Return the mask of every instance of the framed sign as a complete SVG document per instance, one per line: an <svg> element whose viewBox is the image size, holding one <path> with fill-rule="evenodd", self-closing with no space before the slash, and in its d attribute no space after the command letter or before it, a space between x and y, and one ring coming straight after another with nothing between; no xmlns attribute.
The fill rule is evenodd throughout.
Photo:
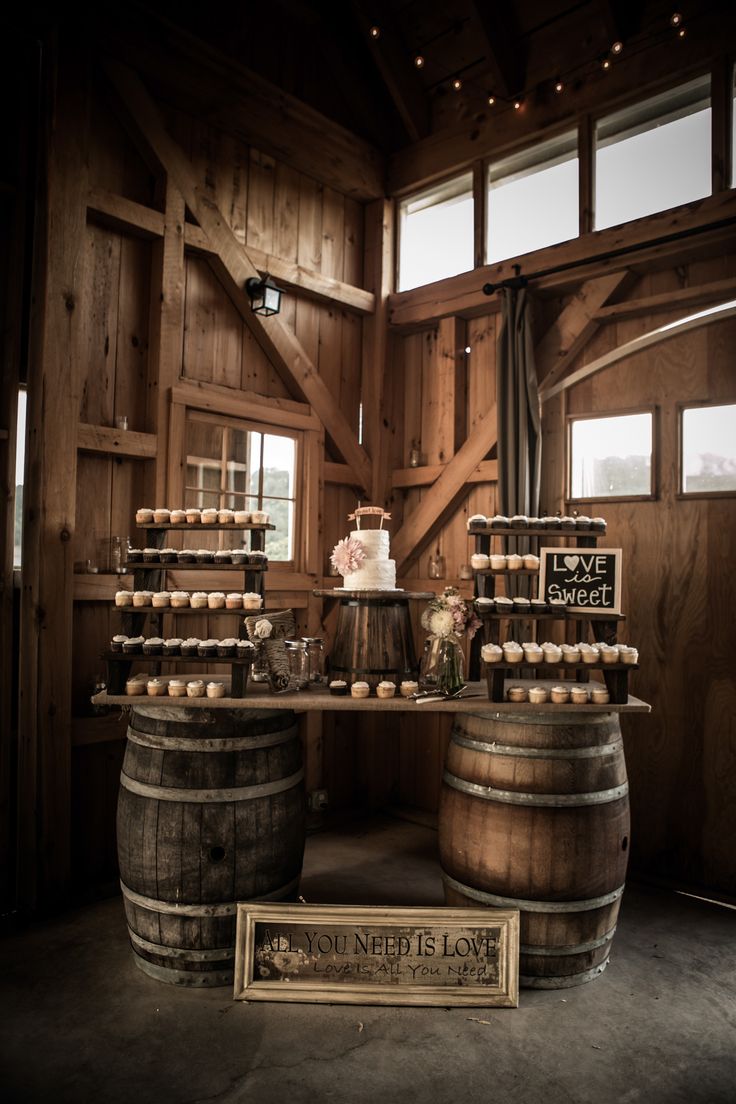
<svg viewBox="0 0 736 1104"><path fill-rule="evenodd" d="M234 999L396 1005L468 1005L518 1007L519 914L517 910L434 908L389 908L293 904L239 903L237 917Z"/></svg>
<svg viewBox="0 0 736 1104"><path fill-rule="evenodd" d="M621 610L621 588L622 550L567 547L544 547L540 549L540 566L539 595L546 600L563 598L569 611L583 613L590 612L619 614Z"/></svg>

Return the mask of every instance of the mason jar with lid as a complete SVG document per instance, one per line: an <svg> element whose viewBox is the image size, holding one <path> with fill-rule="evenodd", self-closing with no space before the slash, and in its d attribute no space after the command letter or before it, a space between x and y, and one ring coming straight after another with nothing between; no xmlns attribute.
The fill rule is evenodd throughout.
<svg viewBox="0 0 736 1104"><path fill-rule="evenodd" d="M322 638L314 637L303 637L302 639L306 646L308 658L308 674L309 684L317 686L322 685L325 680L325 653L324 642Z"/></svg>
<svg viewBox="0 0 736 1104"><path fill-rule="evenodd" d="M306 689L309 684L309 660L306 641L299 639L294 640L286 640L285 643L289 665L291 681L298 689Z"/></svg>

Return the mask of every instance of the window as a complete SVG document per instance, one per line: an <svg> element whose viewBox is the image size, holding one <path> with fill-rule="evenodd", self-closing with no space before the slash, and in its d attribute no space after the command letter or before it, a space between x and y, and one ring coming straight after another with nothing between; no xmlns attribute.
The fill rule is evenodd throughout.
<svg viewBox="0 0 736 1104"><path fill-rule="evenodd" d="M398 289L403 291L469 270L474 267L474 226L472 173L467 173L443 184L423 191L402 201L399 208L399 262Z"/></svg>
<svg viewBox="0 0 736 1104"><path fill-rule="evenodd" d="M611 498L653 497L653 412L574 418L570 419L569 444L570 498L596 500Z"/></svg>
<svg viewBox="0 0 736 1104"><path fill-rule="evenodd" d="M16 569L21 567L22 559L22 535L23 495L25 452L27 393L25 389L20 389L18 395L16 447L15 478L14 552L13 565Z"/></svg>
<svg viewBox="0 0 736 1104"><path fill-rule="evenodd" d="M295 557L296 503L296 471L299 433L285 430L232 420L190 410L187 414L185 506L249 509L262 509L268 512L276 530L267 532L265 548L271 561L292 563ZM222 533L221 541L231 540L230 533Z"/></svg>
<svg viewBox="0 0 736 1104"><path fill-rule="evenodd" d="M486 249L486 262L495 262L576 237L579 232L579 180L576 132L571 132L553 140L539 144L489 166L487 183L488 223Z"/></svg>
<svg viewBox="0 0 736 1104"><path fill-rule="evenodd" d="M596 126L595 157L595 228L599 229L622 223L704 197L711 194L711 132L710 77L703 77L601 119Z"/></svg>
<svg viewBox="0 0 736 1104"><path fill-rule="evenodd" d="M680 471L680 492L686 494L707 494L732 493L736 491L736 404L722 405L701 405L681 408L680 440L681 444Z"/></svg>

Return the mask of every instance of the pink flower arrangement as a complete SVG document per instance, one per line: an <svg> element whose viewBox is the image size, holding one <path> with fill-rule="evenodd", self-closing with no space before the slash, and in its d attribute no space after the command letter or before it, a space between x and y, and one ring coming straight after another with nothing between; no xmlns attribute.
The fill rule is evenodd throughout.
<svg viewBox="0 0 736 1104"><path fill-rule="evenodd" d="M466 632L470 641L481 624L472 607L465 602L456 588L446 587L442 594L431 600L421 619L422 626L434 635L444 637L453 635L459 638Z"/></svg>
<svg viewBox="0 0 736 1104"><path fill-rule="evenodd" d="M366 558L363 544L358 538L350 537L340 540L334 548L329 561L337 571L343 576L351 574L358 570L363 564Z"/></svg>

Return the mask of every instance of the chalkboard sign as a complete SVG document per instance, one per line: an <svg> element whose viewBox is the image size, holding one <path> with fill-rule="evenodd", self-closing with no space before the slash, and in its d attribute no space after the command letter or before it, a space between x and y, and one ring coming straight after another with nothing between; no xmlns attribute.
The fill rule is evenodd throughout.
<svg viewBox="0 0 736 1104"><path fill-rule="evenodd" d="M584 613L621 613L621 569L622 549L559 547L540 548L540 566L539 595L547 601L551 599L563 599L570 611Z"/></svg>
<svg viewBox="0 0 736 1104"><path fill-rule="evenodd" d="M518 1006L519 912L507 909L393 908L244 903L238 905L234 999L280 1001L303 1001L358 1004L469 1005L512 1007Z"/></svg>

